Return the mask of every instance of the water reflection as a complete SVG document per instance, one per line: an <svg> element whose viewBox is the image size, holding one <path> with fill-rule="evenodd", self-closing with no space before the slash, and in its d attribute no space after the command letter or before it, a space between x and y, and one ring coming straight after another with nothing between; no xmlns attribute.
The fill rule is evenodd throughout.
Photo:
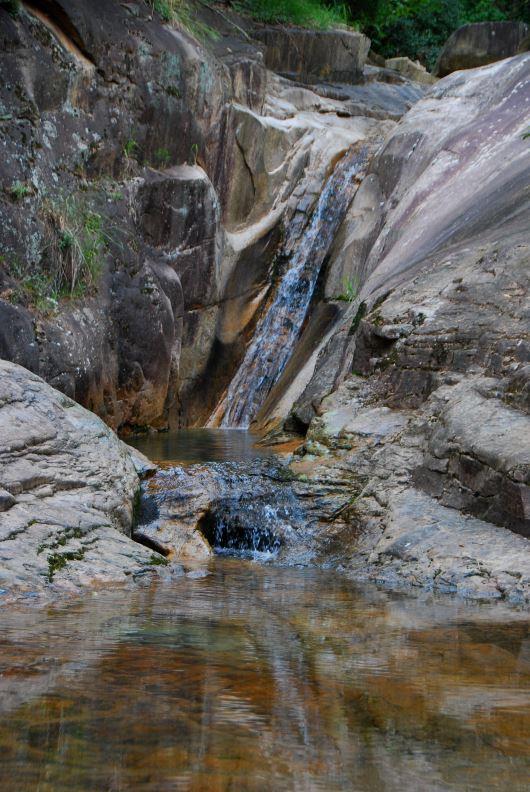
<svg viewBox="0 0 530 792"><path fill-rule="evenodd" d="M43 613L17 607L0 615L0 775L5 789L22 790L369 790L526 790L530 765L530 640L526 616L496 606L471 605L445 598L414 599L373 590L360 592L338 575L314 570L274 569L228 559L216 559L205 576L194 575L141 590L110 592Z"/></svg>
<svg viewBox="0 0 530 792"><path fill-rule="evenodd" d="M247 430L197 428L199 429L185 429L169 432L153 433L126 439L128 444L136 448L152 460L163 462L169 461L184 465L215 461L237 461L270 455L271 451L265 448L256 447L256 442L258 438Z"/></svg>

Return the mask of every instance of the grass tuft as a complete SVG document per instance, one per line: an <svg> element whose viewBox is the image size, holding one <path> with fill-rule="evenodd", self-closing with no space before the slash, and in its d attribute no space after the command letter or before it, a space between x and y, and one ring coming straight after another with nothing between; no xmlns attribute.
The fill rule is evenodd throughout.
<svg viewBox="0 0 530 792"><path fill-rule="evenodd" d="M218 32L197 18L192 0L146 0L149 6L161 17L164 22L180 26L192 35L199 39L219 39Z"/></svg>
<svg viewBox="0 0 530 792"><path fill-rule="evenodd" d="M41 313L48 314L56 312L61 299L82 297L93 290L101 274L110 239L105 229L102 216L80 202L78 197L70 196L65 199L42 202L39 210L45 229L39 262L23 261L13 256L0 255L0 263L13 281L13 285L2 293L2 298L16 304L31 306Z"/></svg>
<svg viewBox="0 0 530 792"><path fill-rule="evenodd" d="M309 28L326 29L339 26L351 25L350 13L346 4L337 4L328 7L318 0L238 0L234 5L240 12L248 14L258 21L266 23L275 23L290 24Z"/></svg>
<svg viewBox="0 0 530 792"><path fill-rule="evenodd" d="M359 280L358 276L354 276L350 278L344 277L342 286L343 290L341 294L336 298L339 300L349 302L353 302L357 298L359 291Z"/></svg>
<svg viewBox="0 0 530 792"><path fill-rule="evenodd" d="M10 187L8 191L11 198L15 201L20 201L32 194L33 190L28 184L16 180Z"/></svg>
<svg viewBox="0 0 530 792"><path fill-rule="evenodd" d="M60 296L81 297L97 282L103 267L103 258L108 239L103 226L103 219L101 215L84 207L74 198L69 197L60 202L49 203L44 206L44 215L47 227L46 244L43 252L47 265L46 269L54 294Z"/></svg>

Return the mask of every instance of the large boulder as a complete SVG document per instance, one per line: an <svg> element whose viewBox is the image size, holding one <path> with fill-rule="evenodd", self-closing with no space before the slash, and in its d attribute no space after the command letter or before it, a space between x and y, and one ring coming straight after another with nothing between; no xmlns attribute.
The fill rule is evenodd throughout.
<svg viewBox="0 0 530 792"><path fill-rule="evenodd" d="M406 57L396 57L385 60L385 67L396 71L406 77L414 81L422 84L431 85L436 82L436 77L429 73L423 65L417 61L413 61Z"/></svg>
<svg viewBox="0 0 530 792"><path fill-rule="evenodd" d="M302 82L313 83L326 80L335 82L354 83L360 80L370 47L370 39L360 33L344 30L315 31L298 28L288 28L272 27L259 30L254 35L266 45L265 60L267 67L288 77Z"/></svg>
<svg viewBox="0 0 530 792"><path fill-rule="evenodd" d="M449 37L440 54L435 67L434 74L439 77L443 77L455 71L462 69L469 69L485 65L517 54L521 44L530 31L529 26L522 22L508 21L482 22L465 25L457 30Z"/></svg>
<svg viewBox="0 0 530 792"><path fill-rule="evenodd" d="M133 459L127 448L101 420L20 366L0 360L0 578L1 594L27 591L40 592L51 583L55 587L72 590L89 583L105 584L120 581L148 566L152 557L150 552L130 539L134 507L140 483Z"/></svg>

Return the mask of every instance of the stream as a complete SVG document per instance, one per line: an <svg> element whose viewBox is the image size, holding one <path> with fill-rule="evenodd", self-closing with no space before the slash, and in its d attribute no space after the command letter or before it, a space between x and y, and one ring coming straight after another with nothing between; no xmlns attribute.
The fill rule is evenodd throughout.
<svg viewBox="0 0 530 792"><path fill-rule="evenodd" d="M500 603L470 603L448 596L389 592L356 583L338 571L264 564L225 552L210 559L159 568L159 574L141 576L129 587L88 591L84 596L41 607L23 601L0 612L0 775L2 789L29 792L212 790L360 792L446 790L524 792L530 776L530 641L528 614ZM212 461L215 468L241 454L255 457L254 438L240 433L191 431L145 438L144 451L178 457L173 462Z"/></svg>
<svg viewBox="0 0 530 792"><path fill-rule="evenodd" d="M336 572L265 566L237 559L218 558L208 564L189 567L179 575L132 589L92 593L77 601L41 610L18 606L0 615L0 769L3 790L54 792L84 790L282 790L467 790L527 790L530 767L530 640L526 616L498 605L469 604L447 597L399 595L356 586Z"/></svg>

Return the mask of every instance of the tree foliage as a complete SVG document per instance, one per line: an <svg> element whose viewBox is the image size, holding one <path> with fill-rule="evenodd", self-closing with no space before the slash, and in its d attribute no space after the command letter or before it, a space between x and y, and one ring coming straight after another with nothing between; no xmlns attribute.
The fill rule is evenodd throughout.
<svg viewBox="0 0 530 792"><path fill-rule="evenodd" d="M232 5L264 22L301 25L311 27L328 27L340 24L349 24L367 33L372 40L374 49L386 57L405 55L420 61L429 68L433 67L441 47L454 30L467 23L485 21L520 20L530 23L530 0L232 0Z"/></svg>
<svg viewBox="0 0 530 792"><path fill-rule="evenodd" d="M371 37L374 49L387 57L398 55L406 55L414 59L418 59L428 67L433 67L440 49L454 30L467 23L485 21L520 20L530 23L530 0L349 0L348 6L352 19L358 21L360 27Z"/></svg>

